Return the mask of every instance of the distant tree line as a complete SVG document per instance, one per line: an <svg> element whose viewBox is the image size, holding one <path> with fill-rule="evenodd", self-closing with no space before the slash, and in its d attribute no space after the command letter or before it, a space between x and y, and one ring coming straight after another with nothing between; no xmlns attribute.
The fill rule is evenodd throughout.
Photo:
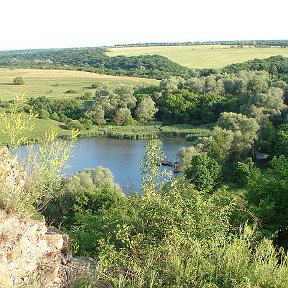
<svg viewBox="0 0 288 288"><path fill-rule="evenodd" d="M256 59L247 61L243 63L238 63L229 65L222 69L223 72L228 73L233 73L245 70L248 71L259 71L263 70L268 72L271 77L275 76L286 81L288 80L287 74L288 72L288 58L278 55L280 56L274 56L264 59Z"/></svg>
<svg viewBox="0 0 288 288"><path fill-rule="evenodd" d="M184 77L189 77L190 73L189 69L174 62L163 56L157 55L147 55L126 57L122 56L110 57L105 54L106 49L100 48L76 48L74 49L62 49L40 50L31 50L4 52L0 52L0 67L6 67L29 68L65 69L95 72L104 74L121 75L133 76L160 79L173 75L176 75Z"/></svg>
<svg viewBox="0 0 288 288"><path fill-rule="evenodd" d="M210 68L200 69L191 69L182 66L174 62L163 56L157 55L144 55L127 57L121 56L110 57L105 54L106 48L71 48L67 49L26 50L20 51L4 51L0 52L0 67L31 68L76 70L101 73L103 74L120 75L140 77L160 79L164 79L173 76L180 76L186 80L194 76L208 76L212 74L223 73L234 73L245 70L265 70L272 76L277 76L282 79L287 79L288 63L288 58L281 56L275 56L265 59L255 59L242 63L232 64L218 70Z"/></svg>
<svg viewBox="0 0 288 288"><path fill-rule="evenodd" d="M185 42L152 42L144 43L124 44L120 44L112 46L108 46L105 48L118 47L135 47L156 46L181 46L202 45L232 45L239 46L237 45L254 46L260 46L264 47L271 46L276 46L287 47L288 45L288 40L235 40L231 41L203 41L205 42L200 41L190 42L191 41Z"/></svg>

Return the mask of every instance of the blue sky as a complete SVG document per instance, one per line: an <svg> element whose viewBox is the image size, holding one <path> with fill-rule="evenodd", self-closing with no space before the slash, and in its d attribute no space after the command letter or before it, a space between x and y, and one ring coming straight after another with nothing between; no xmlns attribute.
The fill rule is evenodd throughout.
<svg viewBox="0 0 288 288"><path fill-rule="evenodd" d="M101 46L128 43L161 42L201 41L226 40L288 39L287 17L288 0L263 1L257 0L176 0L99 0L78 0L48 0L1 0L0 30L0 50L21 49Z"/></svg>

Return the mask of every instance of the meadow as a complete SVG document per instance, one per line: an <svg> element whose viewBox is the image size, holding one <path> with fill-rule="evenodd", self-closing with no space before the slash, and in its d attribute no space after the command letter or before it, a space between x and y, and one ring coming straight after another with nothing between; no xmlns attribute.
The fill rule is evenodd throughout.
<svg viewBox="0 0 288 288"><path fill-rule="evenodd" d="M27 97L34 97L43 96L56 99L63 99L74 98L81 95L86 91L90 91L93 95L96 91L92 87L99 86L106 82L112 87L114 87L120 84L127 84L135 86L140 85L151 85L159 82L156 80L132 77L118 76L114 76L80 71L58 70L30 69L18 69L0 68L0 100L10 100L14 98L15 94L20 94L25 93ZM12 83L14 78L20 76L22 77L24 81L24 85L13 85Z"/></svg>
<svg viewBox="0 0 288 288"><path fill-rule="evenodd" d="M128 56L149 55L158 54L164 56L177 63L190 68L213 68L217 69L233 63L238 63L257 58L266 58L271 56L280 55L288 57L288 48L274 47L263 47L245 46L241 47L226 45L192 45L190 46L159 46L137 47L124 47L110 48L106 54L111 57L119 55Z"/></svg>
<svg viewBox="0 0 288 288"><path fill-rule="evenodd" d="M64 124L61 123L50 119L41 119L35 118L34 121L34 129L30 131L25 131L25 137L27 137L27 141L30 143L35 142L41 142L43 138L46 131L51 130L56 130L59 137L64 136L68 136L71 134L69 130L65 130L64 128ZM9 145L10 142L8 136L4 133L3 132L4 126L2 121L0 121L0 145Z"/></svg>

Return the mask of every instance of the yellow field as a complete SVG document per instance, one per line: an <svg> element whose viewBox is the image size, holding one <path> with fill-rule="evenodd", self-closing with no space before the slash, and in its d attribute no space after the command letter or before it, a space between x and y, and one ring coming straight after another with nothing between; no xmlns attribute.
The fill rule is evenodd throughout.
<svg viewBox="0 0 288 288"><path fill-rule="evenodd" d="M134 56L148 54L158 54L164 56L177 63L190 68L222 68L229 64L243 62L256 58L265 58L276 55L282 55L288 57L288 48L273 47L261 48L249 46L239 47L232 47L229 45L194 45L192 46L158 46L115 48L108 49L111 52L105 53L109 56L115 56L119 55L130 56Z"/></svg>
<svg viewBox="0 0 288 288"><path fill-rule="evenodd" d="M80 71L55 70L33 69L18 69L0 68L0 100L9 100L14 98L15 94L25 93L27 97L47 96L46 97L62 99L66 98L74 98L83 94L84 91L90 91L94 94L96 89L91 89L91 84L96 84L100 85L106 82L113 87L119 84L142 85L150 85L158 83L156 80L132 77L106 75ZM18 76L22 76L25 85L12 85L13 79ZM77 93L66 93L67 90L73 90Z"/></svg>

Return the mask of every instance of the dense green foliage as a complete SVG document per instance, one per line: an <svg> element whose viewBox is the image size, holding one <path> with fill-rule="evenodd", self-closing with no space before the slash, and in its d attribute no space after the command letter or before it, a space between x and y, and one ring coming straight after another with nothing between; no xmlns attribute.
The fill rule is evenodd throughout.
<svg viewBox="0 0 288 288"><path fill-rule="evenodd" d="M233 64L229 65L224 68L223 69L224 72L233 73L245 70L248 71L255 70L259 71L260 70L268 71L271 76L278 75L280 75L280 78L287 80L287 74L286 76L288 69L288 59L287 57L279 56L273 56L266 59L256 59L252 60L242 63Z"/></svg>
<svg viewBox="0 0 288 288"><path fill-rule="evenodd" d="M281 246L288 247L288 198L287 184L288 178L288 160L283 156L271 159L271 168L260 174L253 175L249 182L248 189L247 198L256 214L261 219L263 234L275 238L277 244Z"/></svg>
<svg viewBox="0 0 288 288"><path fill-rule="evenodd" d="M13 79L13 84L16 85L23 85L24 83L24 81L22 77L20 76L16 77Z"/></svg>
<svg viewBox="0 0 288 288"><path fill-rule="evenodd" d="M240 113L256 119L264 128L267 117L271 117L279 122L283 121L286 100L285 96L288 90L286 82L275 77L271 78L268 72L240 71L241 72L226 74L220 73L207 76L202 76L198 74L188 79L173 76L162 80L159 86L143 87L134 87L127 85L119 85L113 89L107 84L97 87L95 95L87 93L70 100L53 100L42 96L29 100L30 107L38 113L40 118L50 118L54 120L64 122L68 127L83 130L91 128L92 124L101 126L107 123L115 123L119 125L127 125L136 123L135 119L141 123L155 119L168 124L183 123L198 125L205 123L213 123L219 118L221 113L226 112Z"/></svg>
<svg viewBox="0 0 288 288"><path fill-rule="evenodd" d="M219 178L221 170L220 166L217 162L217 161L212 158L211 158L205 153L201 153L203 154L197 154L193 156L192 157L191 161L191 165L186 171L186 176L189 180L195 184L196 188L200 191L205 190L210 191L216 186L218 178Z"/></svg>
<svg viewBox="0 0 288 288"><path fill-rule="evenodd" d="M146 183L144 194L124 196L113 183L113 179L104 168L79 173L64 182L62 195L46 208L51 221L59 220L68 233L73 236L73 246L76 254L94 256L98 261L97 268L77 283L75 287L136 287L250 287L287 287L287 257L282 250L277 250L269 239L256 240L253 229L246 225L238 227L232 218L243 204L224 189L199 191L183 178L176 178L162 186L156 191L152 181ZM144 166L157 169L158 145L147 146L147 156L144 160ZM61 211L58 220L55 211ZM212 160L206 157L206 163Z"/></svg>

